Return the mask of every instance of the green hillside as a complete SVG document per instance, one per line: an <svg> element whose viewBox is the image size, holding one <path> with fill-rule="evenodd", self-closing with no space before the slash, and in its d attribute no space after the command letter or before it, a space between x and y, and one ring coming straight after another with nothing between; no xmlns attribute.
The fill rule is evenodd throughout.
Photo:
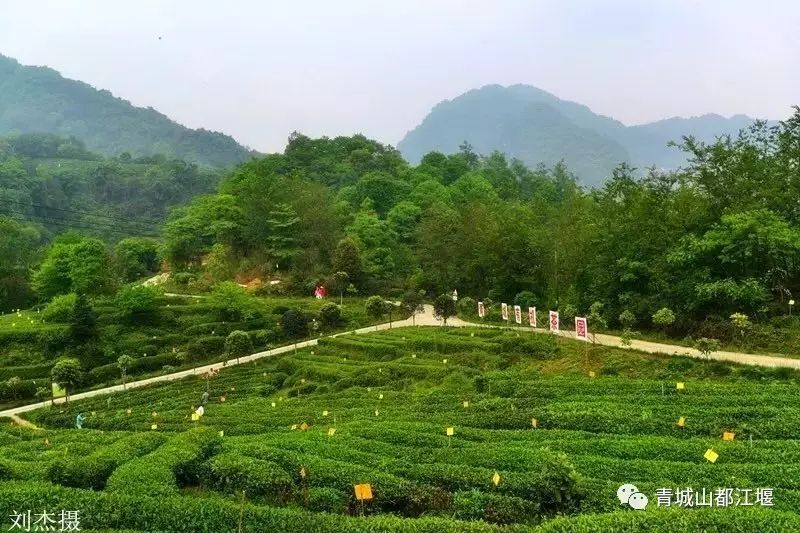
<svg viewBox="0 0 800 533"><path fill-rule="evenodd" d="M40 224L51 233L61 233L70 229L106 238L133 235L156 235L169 208L189 201L198 195L214 190L221 177L221 171L161 156L133 158L127 155L109 158L90 152L80 140L47 134L26 134L0 137L0 215Z"/></svg>
<svg viewBox="0 0 800 533"><path fill-rule="evenodd" d="M90 150L113 156L127 153L134 157L159 155L215 167L229 167L247 160L252 156L252 152L227 135L202 129L193 130L179 124L151 108L139 108L105 90L99 90L85 83L64 78L57 71L44 67L23 66L13 59L0 55L0 135L12 133L51 133L63 136L74 136L84 141Z"/></svg>

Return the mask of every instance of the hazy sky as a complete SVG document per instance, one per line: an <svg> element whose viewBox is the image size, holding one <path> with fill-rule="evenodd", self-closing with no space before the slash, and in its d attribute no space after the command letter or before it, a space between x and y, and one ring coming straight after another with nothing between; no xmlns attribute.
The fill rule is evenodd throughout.
<svg viewBox="0 0 800 533"><path fill-rule="evenodd" d="M485 84L531 84L630 124L679 115L744 113L761 118L784 118L800 100L800 5L797 0L595 0L487 0L482 2L446 0L325 0L239 1L235 0L85 1L0 0L0 52L26 64L49 65L65 75L109 90L139 106L151 106L186 125L223 131L259 151L279 150L294 129L313 136L361 133L395 145L436 103Z"/></svg>

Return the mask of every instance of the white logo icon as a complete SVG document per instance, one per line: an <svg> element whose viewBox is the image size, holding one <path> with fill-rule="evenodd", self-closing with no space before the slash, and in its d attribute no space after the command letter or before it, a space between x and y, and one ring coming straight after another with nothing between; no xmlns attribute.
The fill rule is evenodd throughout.
<svg viewBox="0 0 800 533"><path fill-rule="evenodd" d="M644 510L646 507L649 501L646 495L640 492L636 486L632 484L625 484L620 486L617 492L617 496L621 504L627 504L632 508L638 510Z"/></svg>

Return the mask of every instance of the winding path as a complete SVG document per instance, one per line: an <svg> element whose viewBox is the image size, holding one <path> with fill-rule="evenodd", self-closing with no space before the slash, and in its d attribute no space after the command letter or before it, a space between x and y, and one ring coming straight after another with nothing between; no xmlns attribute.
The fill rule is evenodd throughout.
<svg viewBox="0 0 800 533"><path fill-rule="evenodd" d="M92 390L71 395L71 400L77 400L110 394L162 382L172 381L195 375L201 375L213 369L218 370L223 368L293 351L297 348L302 348L317 345L318 339L313 339L256 353L240 358L238 364L236 359L211 364L169 374L157 376L128 383L125 387L118 385ZM763 367L784 367L800 369L800 359L724 351L719 351L712 354L709 359ZM351 331L334 334L328 337L336 337L352 333L360 334L400 327L423 326L440 326L441 322L434 317L432 305L425 305L423 312L417 315L414 320L408 319L366 327ZM629 349L655 354L678 355L706 359L700 352L692 348L639 340L633 340ZM10 417L50 405L50 400L21 406L0 411L0 417ZM620 337L602 334L594 335L597 344L622 348ZM476 327L503 328L506 326L471 323L458 318L450 318L447 326L460 327ZM540 328L520 327L516 328L520 331L544 333L546 330ZM566 338L575 338L574 331L562 331L557 334ZM64 403L64 398L55 399L56 404Z"/></svg>

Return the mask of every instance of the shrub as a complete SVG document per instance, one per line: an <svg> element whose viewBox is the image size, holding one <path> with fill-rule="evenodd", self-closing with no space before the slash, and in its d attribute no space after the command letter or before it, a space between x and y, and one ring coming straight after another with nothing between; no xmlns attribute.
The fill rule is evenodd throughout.
<svg viewBox="0 0 800 533"><path fill-rule="evenodd" d="M477 304L475 300L468 296L460 299L457 305L459 312L465 315L472 316L477 315Z"/></svg>
<svg viewBox="0 0 800 533"><path fill-rule="evenodd" d="M213 457L209 462L209 477L206 481L211 485L229 492L238 492L243 490L250 495L268 495L285 499L289 495L292 485L292 480L288 473L276 463L269 461L247 457L233 452L228 452Z"/></svg>
<svg viewBox="0 0 800 533"><path fill-rule="evenodd" d="M51 302L46 306L42 314L42 318L48 323L56 322L59 323L70 323L77 296L73 293L60 295L53 298Z"/></svg>
<svg viewBox="0 0 800 533"><path fill-rule="evenodd" d="M532 307L536 305L536 297L534 293L530 291L522 291L517 293L513 300L514 305L518 305L526 309L529 307ZM491 299L497 300L497 298L493 298Z"/></svg>
<svg viewBox="0 0 800 533"><path fill-rule="evenodd" d="M319 320L322 327L328 327L332 328L338 326L342 321L341 312L341 308L337 305L333 303L327 303L319 310Z"/></svg>
<svg viewBox="0 0 800 533"><path fill-rule="evenodd" d="M222 354L224 352L225 338L218 336L203 336L191 341L187 346L187 352L191 360L202 360Z"/></svg>
<svg viewBox="0 0 800 533"><path fill-rule="evenodd" d="M619 323L623 326L624 329L629 329L633 326L636 321L636 316L629 310L625 310L619 315L618 319Z"/></svg>
<svg viewBox="0 0 800 533"><path fill-rule="evenodd" d="M162 293L160 288L151 286L133 285L129 285L120 289L115 297L114 304L119 313L120 317L124 320L134 322L144 321L153 317L159 307L159 298Z"/></svg>
<svg viewBox="0 0 800 533"><path fill-rule="evenodd" d="M664 307L655 312L652 316L652 321L655 326L665 329L672 325L675 321L675 314L671 309Z"/></svg>
<svg viewBox="0 0 800 533"><path fill-rule="evenodd" d="M324 512L340 514L344 513L347 509L349 500L349 496L341 491L335 489L322 487L309 488L308 495L308 500L305 506L310 510L317 512Z"/></svg>
<svg viewBox="0 0 800 533"><path fill-rule="evenodd" d="M240 330L238 330L230 333L225 340L224 349L227 357L235 357L238 363L240 357L248 355L254 352L253 344L248 333Z"/></svg>

